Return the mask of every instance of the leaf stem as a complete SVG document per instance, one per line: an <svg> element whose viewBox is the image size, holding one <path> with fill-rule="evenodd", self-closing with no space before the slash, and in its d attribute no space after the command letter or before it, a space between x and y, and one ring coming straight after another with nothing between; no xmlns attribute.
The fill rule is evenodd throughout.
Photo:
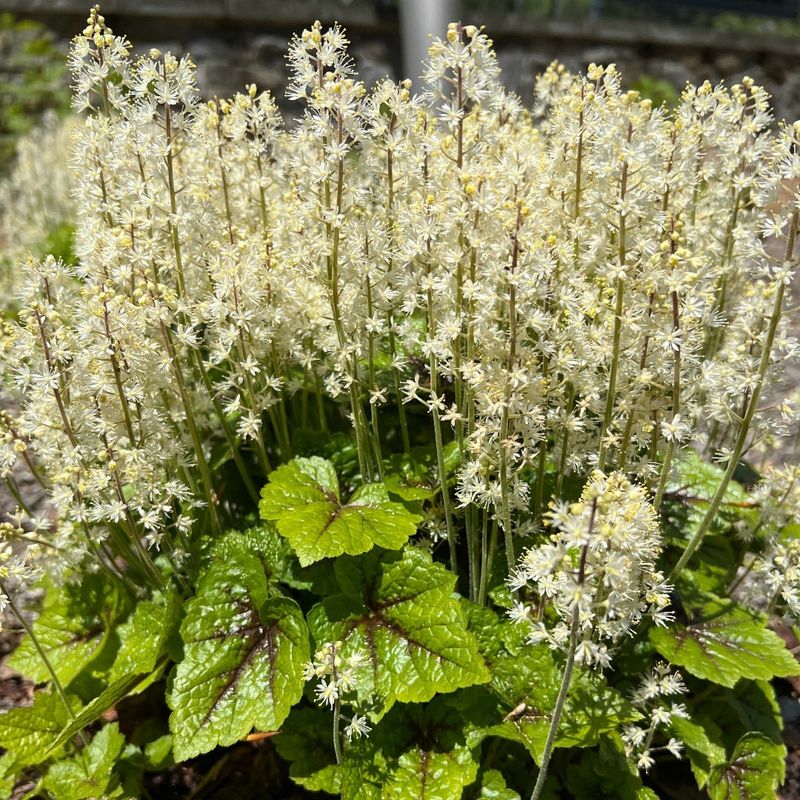
<svg viewBox="0 0 800 800"><path fill-rule="evenodd" d="M607 449L604 443L604 439L610 432L616 396L617 380L620 358L623 308L624 308L624 278L620 276L616 278L615 293L615 302L613 336L613 348L603 422L600 438L598 460L598 468L604 472L607 455ZM619 197L620 207L618 229L618 251L619 269L624 270L627 258L626 231L626 217L623 207L626 197L629 169L627 159L623 164L620 185L620 192ZM631 142L633 131L633 125L629 123L627 133L627 143Z"/></svg>
<svg viewBox="0 0 800 800"><path fill-rule="evenodd" d="M671 294L672 316L672 331L674 338L672 343L673 361L672 413L674 420L679 417L681 410L681 346L679 337L680 323L680 306L678 292L674 288ZM676 448L676 437L674 432L668 442L666 451L662 465L660 477L653 505L654 509L658 512L667 484ZM675 219L673 215L671 223L670 255L674 254L676 248L674 239L675 227Z"/></svg>
<svg viewBox="0 0 800 800"><path fill-rule="evenodd" d="M506 370L503 407L501 419L499 447L499 475L501 494L502 523L509 574L513 573L516 563L511 518L511 503L508 466L510 429L509 409L512 397L512 375L517 359L517 318L516 275L519 253L519 235L522 219L521 204L517 198L518 189L515 185L514 196L517 207L515 229L512 238L512 253L508 273L508 309L509 341L506 362Z"/></svg>
<svg viewBox="0 0 800 800"><path fill-rule="evenodd" d="M483 508L483 515L481 537L482 542L481 555L481 571L477 603L482 606L486 605L488 582L492 567L493 559L497 544L499 529L498 523L496 517L492 521L491 533L489 537L487 546L487 532L489 515L487 510Z"/></svg>

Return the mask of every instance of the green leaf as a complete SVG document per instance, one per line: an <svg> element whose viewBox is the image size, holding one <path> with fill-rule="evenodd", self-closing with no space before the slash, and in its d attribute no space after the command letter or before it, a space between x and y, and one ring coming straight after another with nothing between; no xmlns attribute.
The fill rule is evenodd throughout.
<svg viewBox="0 0 800 800"><path fill-rule="evenodd" d="M413 447L410 453L396 453L391 455L386 463L386 472L392 475L396 475L401 482L414 486L420 485L424 487L431 488L438 484L435 475L437 468L437 459L435 447L431 445L426 447Z"/></svg>
<svg viewBox="0 0 800 800"><path fill-rule="evenodd" d="M691 571L687 570L682 577L690 577L702 589L725 595L742 557L743 544L730 535L733 524L743 520L750 529L758 525L758 512L744 487L735 480L739 477L736 473L727 486L719 509L704 539L703 558L696 560ZM719 466L705 462L694 452L686 451L677 467L675 478L662 506L662 520L667 541L683 550L697 530L725 473Z"/></svg>
<svg viewBox="0 0 800 800"><path fill-rule="evenodd" d="M782 718L772 685L767 681L740 680L733 689L718 687L707 687L713 691L707 692L700 703L695 703L691 711L692 719L714 733L714 740L719 742L726 748L726 752L732 752L739 739L747 732L758 731L777 744L781 743Z"/></svg>
<svg viewBox="0 0 800 800"><path fill-rule="evenodd" d="M119 777L119 785L109 797L118 800L131 800L142 796L142 779L145 767L145 759L140 748L136 744L128 743L116 763L115 770Z"/></svg>
<svg viewBox="0 0 800 800"><path fill-rule="evenodd" d="M712 767L724 763L726 759L726 750L720 740L719 731L709 720L704 724L683 717L673 716L670 722L671 730L684 745L691 767L699 788L703 788L706 784Z"/></svg>
<svg viewBox="0 0 800 800"><path fill-rule="evenodd" d="M50 742L69 721L70 716L62 700L55 691L42 691L35 694L33 704L27 707L14 708L0 714L0 747L8 751L9 756L5 774L9 774L23 767L38 764L45 760ZM74 710L79 704L76 697L69 699Z"/></svg>
<svg viewBox="0 0 800 800"><path fill-rule="evenodd" d="M468 748L460 747L448 753L430 752L420 748L415 748L405 753L400 757L398 765L383 788L381 796L382 800L456 800L461 797L464 787L475 781L477 766Z"/></svg>
<svg viewBox="0 0 800 800"><path fill-rule="evenodd" d="M316 642L343 641L343 657L356 652L366 656L365 675L360 676L368 693L373 691L385 698L407 702L427 702L438 692L446 692L490 680L490 676L479 654L475 638L466 628L463 612L452 594L456 578L424 551L412 547L405 550L399 559L389 560L388 556L376 564L376 576L362 584L362 595L348 594L337 595L314 607L309 614L309 623Z"/></svg>
<svg viewBox="0 0 800 800"><path fill-rule="evenodd" d="M143 751L144 759L144 768L150 771L162 771L173 764L172 741L172 734L165 734L146 744Z"/></svg>
<svg viewBox="0 0 800 800"><path fill-rule="evenodd" d="M55 750L121 700L125 696L142 692L161 676L165 663L158 664L164 652L167 638L176 622L178 611L178 600L175 594L153 600L140 602L129 619L117 628L121 644L109 674L107 686L69 721L50 744L50 751Z"/></svg>
<svg viewBox="0 0 800 800"><path fill-rule="evenodd" d="M624 747L618 734L610 734L602 737L596 750L591 750L581 755L580 759L566 774L567 788L574 800L597 800L601 798L615 798L615 800L644 800L648 797L657 798L644 787L638 772L625 755Z"/></svg>
<svg viewBox="0 0 800 800"><path fill-rule="evenodd" d="M386 757L382 751L367 740L355 743L345 751L345 755L339 767L341 778L340 782L341 800L382 800L382 793L383 787L390 775L390 769Z"/></svg>
<svg viewBox="0 0 800 800"><path fill-rule="evenodd" d="M124 675L108 685L104 691L85 706L73 718L68 720L57 736L50 742L46 755L50 755L88 725L100 718L106 711L114 706L126 696L141 693L162 676L163 666L147 675L135 674Z"/></svg>
<svg viewBox="0 0 800 800"><path fill-rule="evenodd" d="M683 667L693 675L731 688L740 678L769 679L775 676L783 677L800 674L800 664L786 649L783 641L755 616L730 602L713 599L702 606L700 619L687 625L673 625L668 628L651 629L650 638L657 651L671 662Z"/></svg>
<svg viewBox="0 0 800 800"><path fill-rule="evenodd" d="M292 711L283 727L280 735L275 737L274 742L279 755L290 763L289 775L292 780L309 791L323 791L333 794L339 794L341 777L336 763L332 745L332 730L330 713L314 708L299 708Z"/></svg>
<svg viewBox="0 0 800 800"><path fill-rule="evenodd" d="M727 592L727 588L735 578L741 559L741 554L735 549L734 544L740 547L739 543L735 543L728 534L722 535L708 535L703 541L702 558L698 558L692 569L682 573L679 585L685 583L693 584L699 590L724 596Z"/></svg>
<svg viewBox="0 0 800 800"><path fill-rule="evenodd" d="M749 733L739 739L730 762L713 768L710 774L707 787L711 800L767 800L775 797L776 788L784 778L786 749L758 733Z"/></svg>
<svg viewBox="0 0 800 800"><path fill-rule="evenodd" d="M482 686L474 686L448 694L440 694L427 703L396 703L375 726L367 740L396 762L402 754L424 743L424 749L444 753L452 751L469 744L465 730L465 722L474 714L480 715Z"/></svg>
<svg viewBox="0 0 800 800"><path fill-rule="evenodd" d="M118 784L118 776L113 773L114 766L125 748L125 737L120 733L117 723L111 723L100 730L86 748L75 758L56 762L50 768L45 777L42 785L58 800L87 800L94 798L106 797Z"/></svg>
<svg viewBox="0 0 800 800"><path fill-rule="evenodd" d="M184 657L176 667L167 700L172 712L170 719L176 761L182 761L220 745L229 745L243 738L255 727L264 731L276 730L283 723L292 705L300 699L304 685L303 668L309 657L308 632L299 606L288 598L270 595L264 569L256 556L240 554L224 562L214 562L199 582L196 597L187 603L181 634L184 644Z"/></svg>
<svg viewBox="0 0 800 800"><path fill-rule="evenodd" d="M664 512L667 537L677 543L686 544L700 524L722 478L724 470L703 460L693 451L688 451L677 466L676 475L671 487L674 491L674 495L667 495ZM719 511L709 531L711 535L726 532L735 520L742 517L751 519L756 515L751 506L751 499L742 485L731 479L726 489Z"/></svg>
<svg viewBox="0 0 800 800"><path fill-rule="evenodd" d="M145 674L153 671L164 652L167 638L177 621L179 600L173 592L166 597L162 597L156 600L139 602L130 618L117 628L121 643L109 676L109 682L114 682L124 677Z"/></svg>
<svg viewBox="0 0 800 800"><path fill-rule="evenodd" d="M515 791L507 787L504 779L502 773L496 770L488 770L482 775L481 790L477 800L520 800L520 795Z"/></svg>
<svg viewBox="0 0 800 800"><path fill-rule="evenodd" d="M262 518L276 522L279 533L288 539L303 567L324 558L347 553L353 555L368 551L375 545L388 549L399 549L416 530L419 519L402 505L391 501L383 484L369 484L360 488L346 505L340 502L338 482L332 463L318 457L295 459L272 472L269 483L262 489L262 498L259 507Z"/></svg>
<svg viewBox="0 0 800 800"><path fill-rule="evenodd" d="M49 589L42 612L34 624L34 633L62 684L66 686L92 661L101 653L120 610L119 595L100 576L89 575L79 584L68 584L59 590ZM50 681L50 674L29 637L26 636L11 658L9 666L37 683Z"/></svg>
<svg viewBox="0 0 800 800"><path fill-rule="evenodd" d="M459 446L455 440L446 444L444 448L444 460L445 472L449 475L458 468L461 462L461 454Z"/></svg>
<svg viewBox="0 0 800 800"><path fill-rule="evenodd" d="M384 484L389 494L397 496L402 500L410 502L419 501L430 501L436 496L436 490L429 485L409 484L400 475L387 475L384 480Z"/></svg>
<svg viewBox="0 0 800 800"><path fill-rule="evenodd" d="M680 488L679 495L686 497L694 498L693 503L702 507L697 498L708 501L713 497L724 475L725 470L717 465L704 461L695 451L687 450L677 467L677 475L675 481ZM749 499L745 488L735 480L728 483L722 503L735 508L740 508L748 503Z"/></svg>
<svg viewBox="0 0 800 800"><path fill-rule="evenodd" d="M383 800L397 792L408 791L411 797L419 797L422 789L417 760L414 756L422 751L430 756L436 754L437 758L430 766L438 769L438 755L453 760L471 774L476 774L467 762L471 759L464 732L464 719L461 702L454 702L459 693L435 696L430 703L395 704L375 726L368 738L352 741L346 748L339 768L341 775L341 792L343 800ZM460 787L451 787L454 792L432 795L456 798L461 796ZM425 797L432 796L426 793L436 788L434 775L424 786ZM412 765L411 769L404 768L408 762Z"/></svg>
<svg viewBox="0 0 800 800"><path fill-rule="evenodd" d="M603 677L594 673L584 671L575 675L555 743L556 748L587 747L596 745L603 734L614 731L621 725L640 717L627 699L619 692L608 685ZM525 746L537 764L541 763L555 699L551 686L540 687L533 685L528 696L527 708L519 719L501 722L484 730L484 735L492 735L518 742Z"/></svg>
<svg viewBox="0 0 800 800"><path fill-rule="evenodd" d="M299 569L296 558L286 539L279 534L272 523L264 523L241 532L231 531L224 534L221 538L215 539L210 555L212 559L223 561L241 554L252 554L259 558L265 571L268 583L272 586L282 584L296 588L309 588L310 582L299 577Z"/></svg>
<svg viewBox="0 0 800 800"><path fill-rule="evenodd" d="M337 474L350 480L359 474L358 453L354 437L343 432L325 433L315 430L295 429L292 434L292 449L297 456L304 457L318 456L328 460L332 463Z"/></svg>
<svg viewBox="0 0 800 800"><path fill-rule="evenodd" d="M12 797L13 790L17 781L15 777L0 777L0 792L4 792L6 797ZM0 776L4 776L6 771L6 762L11 763L8 752L2 756L0 756Z"/></svg>
<svg viewBox="0 0 800 800"><path fill-rule="evenodd" d="M790 523L783 526L779 531L783 539L796 539L800 538L800 523Z"/></svg>
<svg viewBox="0 0 800 800"><path fill-rule="evenodd" d="M478 609L470 603L470 630L475 630L492 677L490 687L499 702L495 718L496 724L474 726L470 740L473 744L486 736L497 736L523 744L536 762L540 762L562 677L562 668L556 664L556 656L545 644L531 645L526 642L525 626L500 620L490 609ZM617 690L609 686L602 675L589 670L577 669L574 675L555 747L584 747L596 745L604 733L616 730L619 725L637 719L639 715L628 700ZM506 715L516 710L515 718L503 720Z"/></svg>
<svg viewBox="0 0 800 800"><path fill-rule="evenodd" d="M560 670L557 668L553 653L546 644L540 645L527 645L522 653L509 652L505 649L494 658L491 663L492 679L492 691L507 704L509 711L524 700L534 708L549 708L554 704L561 680Z"/></svg>
<svg viewBox="0 0 800 800"><path fill-rule="evenodd" d="M40 256L53 255L56 259L63 260L66 264L73 265L77 263L74 248L75 225L66 222L62 222L47 233L42 241L38 243L37 251Z"/></svg>

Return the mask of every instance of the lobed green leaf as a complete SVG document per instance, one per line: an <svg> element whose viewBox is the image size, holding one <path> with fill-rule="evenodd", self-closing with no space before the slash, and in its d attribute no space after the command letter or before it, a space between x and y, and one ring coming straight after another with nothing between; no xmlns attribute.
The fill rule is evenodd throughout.
<svg viewBox="0 0 800 800"><path fill-rule="evenodd" d="M344 553L354 555L366 552L376 545L388 549L399 549L416 530L420 518L409 511L400 503L391 501L384 484L369 484L360 488L345 505L340 502L338 482L333 464L317 456L308 458L297 458L271 472L269 483L262 490L262 497L259 507L262 518L276 523L278 532L288 540L303 566Z"/></svg>
<svg viewBox="0 0 800 800"><path fill-rule="evenodd" d="M280 756L290 762L289 776L295 782L309 791L325 791L335 795L340 791L341 776L336 764L332 746L332 728L330 714L322 710L307 707L293 710L282 729L280 736L275 737L275 746Z"/></svg>
<svg viewBox="0 0 800 800"><path fill-rule="evenodd" d="M501 772L496 770L487 770L482 776L480 793L477 800L520 800L520 795L515 791L507 787L505 780Z"/></svg>
<svg viewBox="0 0 800 800"><path fill-rule="evenodd" d="M66 686L91 662L100 655L111 635L114 622L120 617L124 606L116 589L101 576L89 575L79 584L71 584L58 589L48 589L42 612L34 624L34 632L44 652L62 684ZM25 636L9 661L9 666L38 684L51 681L51 675L29 637Z"/></svg>
<svg viewBox="0 0 800 800"><path fill-rule="evenodd" d="M214 562L200 580L196 597L187 603L181 634L184 644L184 657L176 666L167 700L172 712L170 719L176 761L182 761L220 745L230 745L248 734L253 727L265 731L275 730L283 723L292 705L300 699L304 683L303 668L309 657L308 632L299 606L291 599L270 594L264 569L257 557L240 554L222 562Z"/></svg>
<svg viewBox="0 0 800 800"><path fill-rule="evenodd" d="M383 787L381 800L456 800L461 797L464 788L475 780L478 766L472 757L470 750L465 747L460 747L450 752L445 753L416 748L408 751L399 758L398 766Z"/></svg>
<svg viewBox="0 0 800 800"><path fill-rule="evenodd" d="M711 800L765 800L775 797L776 788L784 778L786 749L783 745L776 744L760 733L748 733L740 739L729 762L713 768L710 773L707 788Z"/></svg>
<svg viewBox="0 0 800 800"><path fill-rule="evenodd" d="M349 586L354 593L337 595L314 607L309 614L309 625L316 642L343 641L343 656L356 652L366 655L368 663L362 685L368 693L373 691L382 697L403 702L427 702L438 692L451 692L458 688L488 681L491 677L480 656L475 638L467 629L462 611L452 593L456 578L421 549L407 548L399 559L375 561L375 576L363 582L360 596L355 593L357 580Z"/></svg>
<svg viewBox="0 0 800 800"><path fill-rule="evenodd" d="M159 662L164 654L167 637L176 623L178 610L178 597L171 593L155 600L140 602L129 619L117 628L121 644L109 673L106 687L63 726L57 737L49 745L49 752L56 750L82 729L99 718L106 711L128 695L140 693L161 677L167 661Z"/></svg>
<svg viewBox="0 0 800 800"><path fill-rule="evenodd" d="M8 751L4 762L5 774L11 774L23 767L39 764L47 757L51 742L71 718L69 712L60 696L53 690L36 692L32 706L14 708L0 714L0 747ZM70 697L69 701L74 712L80 704L76 697Z"/></svg>
<svg viewBox="0 0 800 800"><path fill-rule="evenodd" d="M476 631L481 649L492 676L489 686L498 702L494 724L478 724L472 732L470 741L476 743L487 736L496 736L522 744L536 761L540 763L563 672L553 652L545 644L531 645L526 642L525 626L500 620L493 611L467 604L469 611L470 629ZM635 720L640 716L623 694L609 686L602 675L589 670L578 669L575 673L555 745L560 748L594 746L600 741L603 734L614 731L622 724Z"/></svg>
<svg viewBox="0 0 800 800"><path fill-rule="evenodd" d="M698 621L685 625L672 625L667 628L656 628L650 631L650 639L658 652L671 662L683 667L693 675L732 688L740 678L766 679L800 674L800 663L787 651L783 641L754 615L728 602L714 599L703 604Z"/></svg>
<svg viewBox="0 0 800 800"><path fill-rule="evenodd" d="M74 758L55 762L48 771L42 784L49 793L60 800L89 800L93 798L104 798L119 797L119 778L114 772L114 766L122 754L125 747L125 738L119 730L117 723L112 723L103 727L86 747Z"/></svg>
<svg viewBox="0 0 800 800"><path fill-rule="evenodd" d="M720 740L719 729L709 720L702 722L677 716L673 716L670 722L671 730L680 741L684 744L686 753L699 788L704 788L708 781L709 774L714 766L725 763L726 757L726 750Z"/></svg>

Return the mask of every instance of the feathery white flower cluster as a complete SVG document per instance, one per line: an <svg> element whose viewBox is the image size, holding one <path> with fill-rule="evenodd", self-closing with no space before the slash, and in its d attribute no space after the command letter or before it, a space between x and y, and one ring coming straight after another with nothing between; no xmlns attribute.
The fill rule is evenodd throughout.
<svg viewBox="0 0 800 800"><path fill-rule="evenodd" d="M518 601L509 613L516 622L531 625L530 643L548 642L554 649L567 647L570 637L571 621L577 613L578 637L575 661L591 666L608 667L611 660L607 642L612 644L625 635L631 635L646 615L658 624L664 624L673 617L666 609L669 604L669 589L655 563L661 550L661 540L654 510L644 491L617 472L607 476L597 471L587 484L578 503L557 504L547 516L549 524L557 529L548 543L531 548L522 555L518 568L508 581L512 589L517 590L530 587L536 595L536 605ZM547 620L547 606L552 607L558 621Z"/></svg>
<svg viewBox="0 0 800 800"><path fill-rule="evenodd" d="M357 672L366 659L358 652L353 652L344 660L340 654L342 642L330 642L324 644L315 654L314 658L305 666L304 675L306 681L317 680L315 691L316 700L319 705L326 705L332 709L337 708L344 699L344 695L354 692L357 686ZM368 735L371 730L366 716L353 713L351 718L343 717L347 723L344 732L348 740Z"/></svg>
<svg viewBox="0 0 800 800"><path fill-rule="evenodd" d="M42 574L37 562L42 548L41 540L37 539L37 534L45 530L41 523L31 530L24 513L18 509L15 515L0 522L0 581L6 589L0 593L0 613L5 608L8 601L7 591L15 589L19 585L29 584ZM44 545L51 546L50 542L45 541Z"/></svg>
<svg viewBox="0 0 800 800"><path fill-rule="evenodd" d="M216 467L228 455L253 503L258 482L292 452L291 429L329 430L344 413L354 427L361 477L380 479L387 454L411 450L415 422L428 415L443 481L447 440L455 441L460 458L455 493L439 492L433 514L443 521L455 566L459 536L469 544L470 596L478 597L482 534L492 514L504 533L509 564L515 564L513 535L537 525L551 495L561 496L566 476L616 469L655 489L657 505L679 448L696 439L725 454L787 432L794 413L785 405L762 408L758 399L799 350L784 321L798 220L799 128L785 127L773 134L766 93L747 80L733 87L688 87L671 113L622 88L615 66L593 66L581 77L553 65L539 81L533 115L502 88L490 38L474 26L451 25L444 40L433 40L421 95L407 82L382 81L369 93L354 75L343 30L315 24L291 42L289 95L306 103L306 113L292 133L284 131L272 97L252 87L232 98L199 103L192 61L156 51L133 60L126 38L113 35L96 8L71 52L76 108L84 113L74 152L77 268L50 260L26 266L19 325L6 330L0 347L4 385L22 398L13 443L0 443L3 464L11 464L25 452L41 469L76 558L91 551L114 570L113 550L154 576L147 547L158 546L178 565L197 520L214 530L238 502L220 487Z"/></svg>
<svg viewBox="0 0 800 800"><path fill-rule="evenodd" d="M665 745L653 746L654 738L661 729L668 729L672 720L679 718L688 718L688 713L685 706L668 698L687 693L687 689L680 674L664 663L659 663L645 674L640 685L634 692L632 698L633 703L644 716L643 723L626 725L623 730L622 736L627 756L636 762L638 769L648 771L655 762L652 754L661 751L667 751L676 758L681 758L683 745L678 738L671 736Z"/></svg>
<svg viewBox="0 0 800 800"><path fill-rule="evenodd" d="M751 556L751 561L735 584L741 584L740 598L757 610L783 615L789 624L795 624L800 618L800 521L800 465L787 465L767 470L761 482L754 491L754 498L759 506L759 522L753 534L761 534L765 540L761 549Z"/></svg>
<svg viewBox="0 0 800 800"><path fill-rule="evenodd" d="M31 458L28 443L21 436L16 426L16 421L10 410L0 408L0 478L16 504L15 509L7 505L0 517L0 581L5 589L0 591L0 612L8 601L5 593L33 583L42 573L42 561L46 561L49 574L53 578L63 574L75 560L67 556L62 561L52 556L63 551L68 551L71 545L71 536L54 525L46 510L42 512L31 508L29 497L18 481L20 474L27 472L44 486L46 480ZM96 569L98 565L86 564L88 572ZM18 470L13 469L18 461Z"/></svg>
<svg viewBox="0 0 800 800"><path fill-rule="evenodd" d="M75 204L72 196L73 180L69 165L72 140L78 121L74 116L60 119L54 114L46 114L39 125L17 142L15 158L9 173L0 180L0 308L13 304L21 277L19 265L30 253L39 254L50 244L48 237L73 224L75 217Z"/></svg>

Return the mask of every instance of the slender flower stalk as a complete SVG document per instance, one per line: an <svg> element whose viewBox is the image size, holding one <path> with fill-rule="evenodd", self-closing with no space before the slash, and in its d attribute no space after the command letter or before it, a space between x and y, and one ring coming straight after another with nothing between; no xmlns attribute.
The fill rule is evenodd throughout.
<svg viewBox="0 0 800 800"><path fill-rule="evenodd" d="M543 790L547 775L550 761L565 705L569 692L574 668L580 628L580 604L576 601L572 610L564 671L553 711L536 782L530 800L538 800ZM579 593L583 587L589 544L582 546L580 554L576 584L576 589ZM593 501L589 519L589 527L586 537L591 536L596 512L596 502Z"/></svg>
<svg viewBox="0 0 800 800"><path fill-rule="evenodd" d="M795 207L790 219L783 264L774 287L774 302L764 342L758 372L746 406L746 410L741 420L733 447L728 457L728 464L705 513L695 533L672 570L668 580L674 581L699 547L715 519L738 464L748 438L772 355L772 349L783 310L785 291L789 268L794 252L800 211Z"/></svg>
<svg viewBox="0 0 800 800"><path fill-rule="evenodd" d="M572 617L564 671L552 715L535 785L530 800L538 800L543 791L556 738L571 684L575 663L575 656L578 644L579 624L579 608L576 604Z"/></svg>
<svg viewBox="0 0 800 800"><path fill-rule="evenodd" d="M63 686L57 674L38 637L24 615L15 602L4 581L0 580L0 591L20 624L29 638L49 675L55 689L70 719L76 720L75 711L69 701ZM79 735L84 745L88 743L82 730Z"/></svg>

